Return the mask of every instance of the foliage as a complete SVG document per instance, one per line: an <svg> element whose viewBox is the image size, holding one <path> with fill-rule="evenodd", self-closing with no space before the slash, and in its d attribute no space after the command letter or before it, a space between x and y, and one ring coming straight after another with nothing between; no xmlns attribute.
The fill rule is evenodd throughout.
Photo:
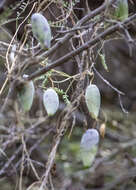
<svg viewBox="0 0 136 190"><path fill-rule="evenodd" d="M126 19L127 17L128 19L128 0L118 0L117 5L116 11L115 12L115 16L122 21Z"/></svg>
<svg viewBox="0 0 136 190"><path fill-rule="evenodd" d="M136 17L135 12L129 15L127 10L114 6L115 0L110 1L98 6L96 0L94 6L91 1L80 1L76 0L64 1L41 1L37 0L31 1L28 0L19 2L15 1L15 7L11 7L10 14L17 14L13 20L13 27L4 26L8 34L12 37L10 42L0 41L2 48L0 49L2 60L2 64L0 86L0 132L1 130L0 141L1 145L0 150L0 176L4 177L0 184L6 189L12 189L9 184L13 183L13 189L41 190L46 189L62 189L66 190L71 189L98 189L102 190L127 188L128 190L133 188L134 184L134 177L136 177L135 156L136 151L135 146L136 142L135 125L135 117L132 113L127 115L124 106L128 101L123 101L126 93L120 90L124 89L120 84L118 79L112 75L120 72L119 67L114 74L113 67L108 59L108 52L113 52L109 59L115 59L115 66L121 65L120 60L117 55L113 50L113 42L110 48L106 50L106 41L117 41L123 33L129 52L133 56L133 49L132 45L134 40L130 33L129 28ZM7 7L5 7L5 20L10 23L10 21ZM133 58L128 56L128 49L121 50L129 60L133 61ZM110 83L112 77L117 80L117 85ZM119 100L119 106L112 97ZM106 74L111 76L107 79ZM127 76L127 72L122 74ZM113 15L116 16L112 21ZM112 98L111 102L107 101ZM121 107L120 111L117 106Z"/></svg>

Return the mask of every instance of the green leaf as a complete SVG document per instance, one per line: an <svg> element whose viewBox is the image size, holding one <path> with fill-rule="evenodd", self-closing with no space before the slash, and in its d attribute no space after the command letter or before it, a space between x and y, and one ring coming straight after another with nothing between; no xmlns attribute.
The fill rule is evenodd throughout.
<svg viewBox="0 0 136 190"><path fill-rule="evenodd" d="M35 91L35 90L34 86L33 81L28 81L30 82L27 82L24 84L23 85L19 91L18 92L18 97L21 107L22 108L24 112L26 112L30 110L33 102Z"/></svg>
<svg viewBox="0 0 136 190"><path fill-rule="evenodd" d="M126 20L124 19L128 18L128 13L129 15L128 8L128 0L118 0L117 3L117 7L115 11L115 15L117 18L118 19L121 21Z"/></svg>
<svg viewBox="0 0 136 190"><path fill-rule="evenodd" d="M58 109L59 105L59 99L58 95L54 89L50 88L48 89L44 92L43 99L44 106L47 112L48 116L51 116L55 114Z"/></svg>
<svg viewBox="0 0 136 190"><path fill-rule="evenodd" d="M88 129L83 135L81 139L80 149L80 153L81 159L83 163L84 166L86 167L90 167L92 164L94 160L98 150L99 136L99 134L96 129Z"/></svg>
<svg viewBox="0 0 136 190"><path fill-rule="evenodd" d="M98 114L99 114L101 99L99 90L96 85L92 84L90 84L87 88L85 94L85 98L86 104L90 113L92 117L92 118L97 120Z"/></svg>
<svg viewBox="0 0 136 190"><path fill-rule="evenodd" d="M108 72L108 67L105 60L105 55L104 55L100 53L99 54L101 61L102 64L105 70Z"/></svg>
<svg viewBox="0 0 136 190"><path fill-rule="evenodd" d="M49 49L51 45L51 30L47 20L42 14L38 13L34 13L31 17L32 30L33 34L35 37L40 43L42 48L45 49Z"/></svg>

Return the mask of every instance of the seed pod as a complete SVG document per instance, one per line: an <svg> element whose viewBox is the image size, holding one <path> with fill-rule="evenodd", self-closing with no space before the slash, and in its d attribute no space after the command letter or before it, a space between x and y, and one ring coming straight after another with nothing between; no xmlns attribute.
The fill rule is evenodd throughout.
<svg viewBox="0 0 136 190"><path fill-rule="evenodd" d="M117 18L118 19L121 21L126 20L124 19L128 18L128 0L118 0L117 3L117 7L115 11L115 15Z"/></svg>
<svg viewBox="0 0 136 190"><path fill-rule="evenodd" d="M98 150L99 136L99 134L96 129L88 129L83 135L81 139L80 150L81 159L83 163L84 166L89 167L92 163L94 160Z"/></svg>
<svg viewBox="0 0 136 190"><path fill-rule="evenodd" d="M55 114L59 106L59 100L58 95L54 89L50 88L48 89L44 92L43 99L44 106L47 112L48 116L51 116Z"/></svg>
<svg viewBox="0 0 136 190"><path fill-rule="evenodd" d="M101 97L100 99L100 94L99 90L96 85L92 84L90 84L87 88L86 90L85 97L86 104L90 113L92 117L93 118L97 120L98 115L99 113L100 107Z"/></svg>
<svg viewBox="0 0 136 190"><path fill-rule="evenodd" d="M35 37L40 43L42 48L45 49L49 49L51 45L51 30L47 20L42 14L38 13L34 13L31 17L32 30L33 34Z"/></svg>
<svg viewBox="0 0 136 190"><path fill-rule="evenodd" d="M28 81L30 82L27 82L24 84L23 85L19 91L18 92L18 99L22 109L23 109L24 112L26 112L30 110L33 102L35 91L35 90L34 86L33 81Z"/></svg>

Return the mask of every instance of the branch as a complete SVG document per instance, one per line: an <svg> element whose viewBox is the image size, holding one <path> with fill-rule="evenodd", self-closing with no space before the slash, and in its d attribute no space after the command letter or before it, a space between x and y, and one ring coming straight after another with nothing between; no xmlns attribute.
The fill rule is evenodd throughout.
<svg viewBox="0 0 136 190"><path fill-rule="evenodd" d="M111 88L119 94L124 95L126 95L121 91L119 90L111 84L110 83L110 82L103 78L103 76L98 72L94 66L92 68L95 72L104 82L105 83Z"/></svg>
<svg viewBox="0 0 136 190"><path fill-rule="evenodd" d="M104 4L93 11L92 11L80 20L77 23L73 28L73 29L77 29L75 28L79 27L88 21L92 18L93 18L99 14L107 8L107 2L106 0ZM62 38L62 40L58 41L49 51L42 54L41 55L40 57L47 57L53 53L63 44L64 44L64 42L68 41L75 33L75 31L72 31L74 32L69 33ZM116 1L118 0L110 0L108 4L108 6L109 6Z"/></svg>
<svg viewBox="0 0 136 190"><path fill-rule="evenodd" d="M39 63L39 61L41 61L47 57L49 57L51 55L61 46L73 36L77 30L77 28L82 27L80 26L84 24L88 21L92 18L93 18L99 14L107 8L107 3L106 1L103 5L93 11L92 11L81 19L81 20L78 21L76 25L71 29L74 31L67 34L62 38L61 39L61 40L56 43L55 44L53 47L46 52L45 52L38 57L37 55L36 59L35 57L36 61L32 60L32 58L27 59L24 63L23 65L25 66L29 64L28 63L31 65L32 64L35 62ZM109 6L117 0L110 0L108 4L108 6Z"/></svg>
<svg viewBox="0 0 136 190"><path fill-rule="evenodd" d="M9 107L12 106L13 106L14 97L16 97L16 90L15 90L19 83L20 85L20 82L16 79L12 82L11 83L9 89L8 94L1 109L1 113L3 113L8 110Z"/></svg>
<svg viewBox="0 0 136 190"><path fill-rule="evenodd" d="M135 14L131 16L124 21L118 24L118 23L113 26L110 27L106 30L98 35L96 38L92 39L74 51L71 52L62 57L55 61L51 64L30 75L26 80L31 80L42 75L43 74L44 74L54 68L63 64L67 61L83 51L89 48L94 45L102 39L103 39L107 36L112 34L120 29L120 24L123 25L127 26L132 23L130 22L133 21L135 18L136 20L136 14Z"/></svg>

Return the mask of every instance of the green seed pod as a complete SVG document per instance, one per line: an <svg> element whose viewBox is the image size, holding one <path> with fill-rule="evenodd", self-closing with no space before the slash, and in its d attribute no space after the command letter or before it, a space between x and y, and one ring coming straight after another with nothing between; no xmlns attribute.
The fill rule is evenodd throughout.
<svg viewBox="0 0 136 190"><path fill-rule="evenodd" d="M18 99L22 109L23 109L24 112L26 112L30 110L33 102L35 91L35 90L34 86L33 81L28 81L30 82L26 82L21 88L18 92ZM26 78L26 75L25 76Z"/></svg>
<svg viewBox="0 0 136 190"><path fill-rule="evenodd" d="M81 139L80 150L81 159L83 163L84 166L87 167L91 166L91 165L93 162L97 153L98 149L99 138L99 134L96 129L88 129L83 135Z"/></svg>
<svg viewBox="0 0 136 190"><path fill-rule="evenodd" d="M92 84L90 84L87 88L86 90L85 97L86 104L90 113L92 117L92 118L97 120L98 114L99 114L100 106L101 99L99 90L96 85Z"/></svg>
<svg viewBox="0 0 136 190"><path fill-rule="evenodd" d="M59 99L58 95L54 89L50 88L48 89L44 92L43 99L44 106L47 112L48 116L51 116L55 114L59 106Z"/></svg>
<svg viewBox="0 0 136 190"><path fill-rule="evenodd" d="M118 0L117 3L117 7L115 11L115 15L117 18L118 19L121 21L126 20L124 19L128 18L128 0Z"/></svg>
<svg viewBox="0 0 136 190"><path fill-rule="evenodd" d="M51 30L47 20L42 14L38 13L34 13L31 17L32 30L33 34L35 37L40 43L42 48L45 49L49 49L51 45Z"/></svg>

